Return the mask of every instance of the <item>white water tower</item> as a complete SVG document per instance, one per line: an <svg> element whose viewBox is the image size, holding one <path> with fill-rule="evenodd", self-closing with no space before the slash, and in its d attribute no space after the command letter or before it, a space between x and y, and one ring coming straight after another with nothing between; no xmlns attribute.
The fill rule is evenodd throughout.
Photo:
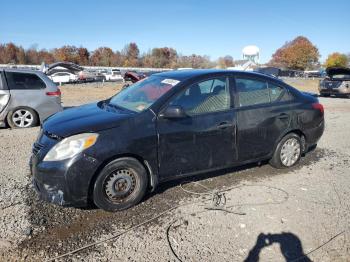
<svg viewBox="0 0 350 262"><path fill-rule="evenodd" d="M243 57L244 60L248 60L253 62L257 64L259 63L260 50L257 46L253 45L249 45L249 46L244 47L242 51Z"/></svg>

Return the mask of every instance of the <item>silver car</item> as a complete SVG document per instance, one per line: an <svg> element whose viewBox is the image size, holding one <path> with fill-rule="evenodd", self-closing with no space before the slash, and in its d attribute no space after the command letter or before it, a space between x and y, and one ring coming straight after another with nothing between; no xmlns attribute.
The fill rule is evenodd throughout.
<svg viewBox="0 0 350 262"><path fill-rule="evenodd" d="M328 97L329 96L339 96L346 97L350 98L350 68L332 67L326 69L327 77L319 83L319 88L320 96Z"/></svg>
<svg viewBox="0 0 350 262"><path fill-rule="evenodd" d="M55 113L63 110L61 103L61 93L57 86L43 73L39 71L30 70L8 69L0 69L0 128L8 125L13 128L23 128L35 126L41 123L47 118Z"/></svg>

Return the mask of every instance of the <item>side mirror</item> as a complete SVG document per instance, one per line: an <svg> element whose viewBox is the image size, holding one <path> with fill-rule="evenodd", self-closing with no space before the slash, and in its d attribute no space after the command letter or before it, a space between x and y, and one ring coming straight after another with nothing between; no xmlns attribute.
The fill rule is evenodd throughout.
<svg viewBox="0 0 350 262"><path fill-rule="evenodd" d="M184 109L180 106L169 106L164 110L163 110L159 116L160 117L168 119L176 119L183 118L187 117L187 115Z"/></svg>

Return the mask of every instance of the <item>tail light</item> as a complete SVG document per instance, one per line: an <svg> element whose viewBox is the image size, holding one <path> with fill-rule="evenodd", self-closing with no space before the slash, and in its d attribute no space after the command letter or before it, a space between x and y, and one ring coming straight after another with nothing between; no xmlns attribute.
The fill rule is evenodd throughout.
<svg viewBox="0 0 350 262"><path fill-rule="evenodd" d="M57 88L57 91L50 92L46 92L46 95L49 96L53 96L57 97L61 96L61 92L59 88Z"/></svg>
<svg viewBox="0 0 350 262"><path fill-rule="evenodd" d="M322 104L318 103L313 103L312 105L313 109L319 110L323 115L324 113L324 108Z"/></svg>

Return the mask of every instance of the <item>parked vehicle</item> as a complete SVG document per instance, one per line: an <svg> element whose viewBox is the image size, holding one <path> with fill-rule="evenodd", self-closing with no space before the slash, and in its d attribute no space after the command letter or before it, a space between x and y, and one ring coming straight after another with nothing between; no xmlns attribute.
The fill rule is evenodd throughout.
<svg viewBox="0 0 350 262"><path fill-rule="evenodd" d="M258 73L221 70L202 70L180 71L176 70L153 75L123 90L110 99L66 110L48 119L43 125L37 141L33 146L31 165L35 188L43 200L62 205L85 206L90 200L103 210L114 211L125 209L137 204L144 196L148 190L154 190L160 182L188 175L192 175L253 162L268 160L275 168L287 168L295 165L303 154L316 145L324 131L324 116L323 107L316 98L302 93L278 79Z"/></svg>
<svg viewBox="0 0 350 262"><path fill-rule="evenodd" d="M0 69L0 126L3 127L7 124L13 128L22 128L35 126L42 122L50 116L58 112L63 110L61 104L61 93L57 86L43 73L39 71L12 69Z"/></svg>
<svg viewBox="0 0 350 262"><path fill-rule="evenodd" d="M148 77L144 74L131 71L127 71L126 73L125 71L124 77L124 81L129 81L127 82L135 83L146 77Z"/></svg>
<svg viewBox="0 0 350 262"><path fill-rule="evenodd" d="M70 83L77 82L78 80L78 76L75 74L68 72L58 72L49 76L50 80L51 78L54 83L64 84L62 83Z"/></svg>
<svg viewBox="0 0 350 262"><path fill-rule="evenodd" d="M326 71L328 77L327 77L323 80L320 81L319 88L320 96L324 96L325 97L333 95L336 96L350 97L350 68L341 68L334 67L330 68L327 68Z"/></svg>
<svg viewBox="0 0 350 262"><path fill-rule="evenodd" d="M78 73L78 81L81 82L94 82L96 77L96 76L95 72L94 72L87 70L83 70Z"/></svg>
<svg viewBox="0 0 350 262"><path fill-rule="evenodd" d="M304 71L304 76L307 78L321 78L322 76L322 71L320 70L307 70L309 71Z"/></svg>
<svg viewBox="0 0 350 262"><path fill-rule="evenodd" d="M106 81L124 81L124 78L123 78L120 70L118 69L112 69L110 70L106 71L108 72L103 73L106 79Z"/></svg>

